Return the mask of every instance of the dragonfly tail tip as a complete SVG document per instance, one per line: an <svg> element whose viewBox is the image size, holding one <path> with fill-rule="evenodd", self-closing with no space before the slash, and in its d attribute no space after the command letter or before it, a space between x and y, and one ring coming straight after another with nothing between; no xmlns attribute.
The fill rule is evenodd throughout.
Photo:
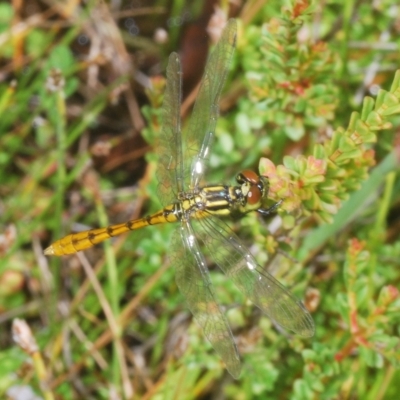
<svg viewBox="0 0 400 400"><path fill-rule="evenodd" d="M44 255L51 256L49 255L54 255L54 249L52 245L48 247L44 250Z"/></svg>

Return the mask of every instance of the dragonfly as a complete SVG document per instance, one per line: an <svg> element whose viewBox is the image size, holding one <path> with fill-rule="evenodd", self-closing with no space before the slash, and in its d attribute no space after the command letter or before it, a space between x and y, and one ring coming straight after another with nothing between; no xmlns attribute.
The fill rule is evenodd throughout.
<svg viewBox="0 0 400 400"><path fill-rule="evenodd" d="M170 261L175 268L176 283L195 319L232 376L238 379L241 369L240 357L226 316L217 300L208 269L208 261L212 260L236 285L238 289L277 325L304 337L311 337L314 333L314 324L310 314L299 300L269 273L260 266L247 248L221 217L256 211L266 215L274 211L278 204L268 208L264 205L268 197L269 183L267 177L261 176L251 170L244 170L236 175L236 185L204 185L203 181L210 155L219 113L219 100L236 45L237 28L235 19L230 19L223 31L220 39L208 59L190 120L182 135L181 124L181 107L182 75L180 59L177 53L170 54L166 73L167 80L162 109L162 126L157 147L158 161L156 175L158 180L157 193L163 207L160 211L148 216L118 224L71 234L55 242L43 252L47 255L68 255L86 249L107 239L129 231L152 225L179 222L171 238Z"/></svg>

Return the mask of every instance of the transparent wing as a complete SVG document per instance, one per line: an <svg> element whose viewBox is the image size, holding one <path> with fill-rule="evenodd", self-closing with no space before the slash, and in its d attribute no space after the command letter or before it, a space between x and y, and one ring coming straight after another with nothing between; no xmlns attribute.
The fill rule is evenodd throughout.
<svg viewBox="0 0 400 400"><path fill-rule="evenodd" d="M241 292L282 328L292 331L304 337L311 337L314 333L314 324L311 316L300 301L296 298L268 272L263 271L249 251L229 227L217 217L211 217L198 220L199 228L199 236L204 239L204 243L207 251L226 275L232 279Z"/></svg>
<svg viewBox="0 0 400 400"><path fill-rule="evenodd" d="M167 69L167 80L162 109L162 127L157 146L158 161L156 174L158 182L157 194L163 206L168 205L177 199L177 194L183 190L183 173L182 154L181 131L181 121L180 116L182 75L179 57L176 53L172 53L169 58Z"/></svg>
<svg viewBox="0 0 400 400"><path fill-rule="evenodd" d="M185 143L184 147L186 168L185 169L185 187L189 187L192 189L198 186L204 174L211 147L214 137L214 133L219 111L219 100L222 88L224 84L232 56L236 43L236 33L237 29L235 19L230 19L225 28L220 39L209 58L207 63L198 95L193 110L189 125L184 135L184 139Z"/></svg>
<svg viewBox="0 0 400 400"><path fill-rule="evenodd" d="M240 373L240 361L237 349L227 320L217 304L205 260L199 249L199 245L195 238L189 221L185 221L174 233L170 251L172 264L176 267L176 282L181 292L185 298L189 308L197 322L201 327L205 336L211 343L217 353L226 365L227 369L234 378L238 377Z"/></svg>

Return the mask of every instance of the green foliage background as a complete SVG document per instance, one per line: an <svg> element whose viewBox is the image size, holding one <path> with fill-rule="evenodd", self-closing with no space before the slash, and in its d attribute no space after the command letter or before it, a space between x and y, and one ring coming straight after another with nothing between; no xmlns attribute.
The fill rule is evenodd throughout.
<svg viewBox="0 0 400 400"><path fill-rule="evenodd" d="M154 150L138 141L136 145L145 155L145 174L133 174L124 163L110 172L104 172L105 159L97 154L124 143L130 135L119 135L121 108L127 116L133 101L123 94L128 86L139 100L143 126L139 133L152 146L160 130L160 108L164 86L161 77L169 52L179 50L185 26L203 15L203 2L155 1L143 8L133 2L118 10L113 3L35 3L30 10L20 10L17 3L0 2L0 324L0 391L3 398L12 388L24 386L47 399L111 398L162 399L228 398L233 399L398 399L400 335L399 146L399 82L400 12L396 1L366 2L331 1L326 3L289 0L285 2L247 2L235 11L239 26L237 48L221 103L221 114L210 164L209 182L227 182L242 168L278 168L271 182L271 197L285 198L280 211L282 223L265 221L256 215L248 215L233 225L262 265L267 264L267 254L279 249L291 254L268 262L273 274L310 308L316 325L316 336L306 341L277 332L268 318L259 314L215 268L211 270L212 279L230 321L242 357L243 371L239 381L232 380L188 313L166 256L172 226L153 227L110 242L83 255L60 259L45 258L41 251L52 241L73 230L119 222L157 211ZM133 86L132 71L117 71L106 51L93 57L81 43L103 43L117 26L122 41L111 41L111 48L123 55L129 54L143 74L153 75L151 66L158 65L158 75L144 91L140 83ZM12 341L12 321L16 318L28 321L39 351L25 352ZM160 25L167 28L170 41L157 45L151 35ZM87 80L94 66L101 71L94 86ZM310 156L330 166L324 173ZM341 151L333 160L327 148ZM274 177L282 192L272 185ZM97 275L88 275L88 265ZM220 2L224 13L228 2ZM260 161L265 156L272 164Z"/></svg>

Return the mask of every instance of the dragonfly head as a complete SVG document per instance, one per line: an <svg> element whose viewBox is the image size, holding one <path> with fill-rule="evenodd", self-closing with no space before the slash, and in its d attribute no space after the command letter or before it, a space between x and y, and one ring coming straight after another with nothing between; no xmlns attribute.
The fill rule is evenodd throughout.
<svg viewBox="0 0 400 400"><path fill-rule="evenodd" d="M269 187L268 179L265 177L257 175L254 171L249 170L245 170L241 172L235 177L237 181L241 186L241 191L244 197L245 203L244 202L245 211L251 211L256 210L261 208L263 201L267 196Z"/></svg>

